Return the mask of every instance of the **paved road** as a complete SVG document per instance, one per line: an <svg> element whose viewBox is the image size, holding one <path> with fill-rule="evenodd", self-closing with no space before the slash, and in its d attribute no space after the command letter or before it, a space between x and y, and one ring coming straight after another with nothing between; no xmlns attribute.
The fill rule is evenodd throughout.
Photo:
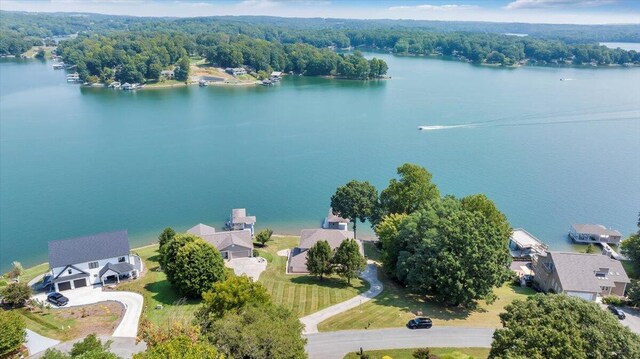
<svg viewBox="0 0 640 359"><path fill-rule="evenodd" d="M309 334L318 333L317 325L321 322L331 317L356 307L370 300L380 294L383 289L382 283L378 280L377 273L377 267L371 260L363 272L360 277L370 283L370 289L367 291L355 297L324 309L299 319L305 327L304 334Z"/></svg>
<svg viewBox="0 0 640 359"><path fill-rule="evenodd" d="M69 298L69 302L67 307L86 305L106 301L117 301L124 305L125 309L125 313L120 323L113 333L113 337L123 337L136 338L138 326L143 304L143 297L139 294L130 292L118 291L104 291L98 286L95 287L86 287L63 292L63 294ZM42 301L46 301L46 293L39 293L33 297Z"/></svg>
<svg viewBox="0 0 640 359"><path fill-rule="evenodd" d="M310 359L341 359L349 352L359 351L361 347L365 350L391 349L399 348L436 347L490 347L494 329L484 328L442 327L434 327L430 329L411 330L404 328L397 328L370 330L362 330L327 332L306 335L308 341L306 348Z"/></svg>
<svg viewBox="0 0 640 359"><path fill-rule="evenodd" d="M25 345L28 349L30 355L45 351L47 349L56 345L60 343L59 341L40 335L26 328L26 340Z"/></svg>
<svg viewBox="0 0 640 359"><path fill-rule="evenodd" d="M132 357L136 353L146 350L146 344L142 342L136 344L136 340L133 338L129 338L105 336L99 336L103 343L105 343L109 340L113 341L110 347L110 351L120 357L127 359ZM80 338L74 340L56 345L54 348L63 352L69 352L73 345L73 344L85 338ZM41 352L35 355L32 355L28 358L40 358L45 352Z"/></svg>

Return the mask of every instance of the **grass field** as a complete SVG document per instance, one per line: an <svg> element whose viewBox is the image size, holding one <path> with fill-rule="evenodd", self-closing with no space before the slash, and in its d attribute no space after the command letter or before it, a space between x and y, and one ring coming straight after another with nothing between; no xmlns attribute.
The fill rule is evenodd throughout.
<svg viewBox="0 0 640 359"><path fill-rule="evenodd" d="M167 280L166 275L162 272L157 271L159 264L158 244L145 247L134 249L133 252L138 254L144 262L146 273L142 277L137 280L118 285L118 290L138 292L144 296L144 303L143 316L155 324L165 323L170 320L175 320L179 321L191 319L194 312L199 306L200 300L186 300L175 291ZM162 309L156 309L156 305L162 305Z"/></svg>
<svg viewBox="0 0 640 359"><path fill-rule="evenodd" d="M359 279L353 280L350 287L343 280L336 276L329 277L321 281L310 275L285 275L286 257L281 257L276 254L278 250L296 247L299 241L299 237L287 236L274 236L265 248L258 248L259 252L269 263L266 270L260 277L259 282L265 285L275 303L280 304L290 309L299 317L307 315L332 305L351 298L368 289L368 284Z"/></svg>
<svg viewBox="0 0 640 359"><path fill-rule="evenodd" d="M468 359L472 358L477 359L484 359L488 357L489 352L489 348L431 348L431 353L436 355L443 359ZM393 359L415 359L412 355L416 348L411 349L402 349L384 350L366 351L370 359L380 359L385 356L391 357ZM346 359L358 359L361 357L355 353L350 353L343 358Z"/></svg>
<svg viewBox="0 0 640 359"><path fill-rule="evenodd" d="M427 300L422 296L414 295L386 277L383 270L379 267L378 274L384 286L383 292L378 296L367 303L331 318L321 323L318 327L320 331L329 331L353 329L372 328L400 327L405 325L407 321L417 315L422 315L431 317L435 325L482 327L496 328L501 326L498 314L502 312L505 306L514 300L524 298L535 293L532 289L515 287L508 285L495 289L494 293L499 297L493 304L486 304L481 300L477 309L473 310L446 307L432 301ZM371 245L365 247L368 256L372 257L375 246Z"/></svg>
<svg viewBox="0 0 640 359"><path fill-rule="evenodd" d="M25 308L15 310L24 320L27 328L42 335L59 340L64 341L82 337L92 333L111 335L124 311L123 306L116 302L104 302L78 308L47 309L31 312Z"/></svg>

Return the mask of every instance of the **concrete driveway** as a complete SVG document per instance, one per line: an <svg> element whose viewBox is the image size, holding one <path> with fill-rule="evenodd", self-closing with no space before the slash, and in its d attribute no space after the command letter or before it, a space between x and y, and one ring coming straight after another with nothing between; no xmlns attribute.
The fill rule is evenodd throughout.
<svg viewBox="0 0 640 359"><path fill-rule="evenodd" d="M40 335L26 328L26 338L25 345L29 351L29 355L33 355L44 351L49 348L54 346L60 343L59 341Z"/></svg>
<svg viewBox="0 0 640 359"><path fill-rule="evenodd" d="M623 307L622 310L626 315L626 319L620 321L620 323L628 327L632 331L640 335L640 311L631 308Z"/></svg>
<svg viewBox="0 0 640 359"><path fill-rule="evenodd" d="M136 338L139 321L143 306L143 299L142 295L136 293L119 291L103 291L99 285L94 287L86 287L62 292L69 300L68 307L87 305L105 301L117 301L124 305L125 309L125 313L121 321L112 335L115 337L123 337ZM40 293L34 296L34 298L42 301L46 301L46 293Z"/></svg>
<svg viewBox="0 0 640 359"><path fill-rule="evenodd" d="M225 262L225 266L233 269L235 274L239 276L240 275L244 274L253 279L254 282L257 282L261 273L265 270L267 266L267 262L264 258L260 257L254 257L250 258L235 258Z"/></svg>
<svg viewBox="0 0 640 359"><path fill-rule="evenodd" d="M423 329L411 330L404 328L326 332L306 335L308 341L306 348L310 359L341 359L349 352L355 352L362 348L366 351L373 350L403 348L434 347L483 347L487 348L491 346L494 329L485 328L439 327L434 326L430 329Z"/></svg>
<svg viewBox="0 0 640 359"><path fill-rule="evenodd" d="M103 343L103 344L110 340L112 343L110 347L110 351L122 358L131 358L135 354L146 350L146 343L143 341L136 343L136 339L132 338L115 337L105 336L97 336ZM67 353L71 351L73 344L84 339L85 338L81 338L55 345L53 348ZM40 358L45 352L41 352L34 355L33 354L28 358Z"/></svg>
<svg viewBox="0 0 640 359"><path fill-rule="evenodd" d="M365 292L348 300L339 303L309 315L304 317L300 318L301 323L305 326L304 334L318 333L317 325L321 322L331 317L356 307L370 300L380 294L383 289L383 284L378 280L377 273L377 265L370 260L366 268L362 273L360 277L370 283L370 288Z"/></svg>

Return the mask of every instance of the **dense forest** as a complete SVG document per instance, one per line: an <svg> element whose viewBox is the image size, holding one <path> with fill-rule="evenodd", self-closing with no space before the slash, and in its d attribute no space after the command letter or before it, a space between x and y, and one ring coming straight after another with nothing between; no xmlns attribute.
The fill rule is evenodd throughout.
<svg viewBox="0 0 640 359"><path fill-rule="evenodd" d="M602 47L597 41L640 41L640 25L555 25L393 20L358 20L257 17L149 18L90 14L39 14L2 11L0 15L0 55L19 55L34 45L52 41L55 36L79 34L78 38L62 41L57 52L68 62L76 65L83 80L104 81L112 78L137 82L156 78L163 69L172 68L184 71L189 56L204 56L210 63L225 67L245 66L255 72L276 70L311 75L330 75L360 79L375 78L385 74L388 66L381 60L366 60L357 52L351 55L340 55L333 50L347 48L372 48L403 55L447 56L470 62L503 65L526 64L547 64L600 65L640 63L640 52ZM508 36L507 32L525 34L529 36Z"/></svg>

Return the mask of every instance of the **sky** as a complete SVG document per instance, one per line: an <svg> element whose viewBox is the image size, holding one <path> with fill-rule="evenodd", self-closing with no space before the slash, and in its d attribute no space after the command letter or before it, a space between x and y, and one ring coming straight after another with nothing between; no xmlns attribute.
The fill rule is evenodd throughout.
<svg viewBox="0 0 640 359"><path fill-rule="evenodd" d="M431 1L427 0L0 0L0 9L36 12L85 12L120 15L184 17L226 15L260 15L290 17L312 17L335 18L441 20L544 23L590 24L640 23L640 0L435 0Z"/></svg>

